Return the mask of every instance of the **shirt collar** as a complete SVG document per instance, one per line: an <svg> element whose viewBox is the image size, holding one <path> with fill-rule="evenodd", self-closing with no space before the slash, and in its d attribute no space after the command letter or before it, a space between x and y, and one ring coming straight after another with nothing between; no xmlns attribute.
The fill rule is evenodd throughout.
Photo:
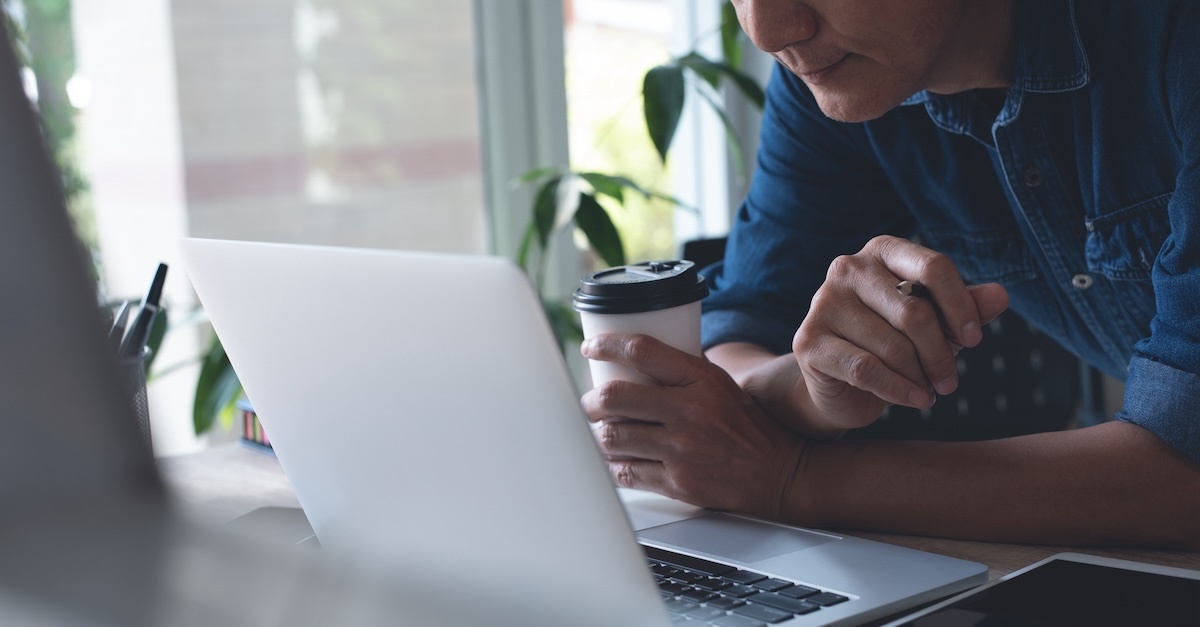
<svg viewBox="0 0 1200 627"><path fill-rule="evenodd" d="M1090 69L1087 55L1082 43L1074 10L1074 0L1022 0L1017 3L1017 37L1013 73L1013 91L1051 93L1075 90L1086 86L1090 78ZM944 96L922 91L903 101L900 106L927 104Z"/></svg>

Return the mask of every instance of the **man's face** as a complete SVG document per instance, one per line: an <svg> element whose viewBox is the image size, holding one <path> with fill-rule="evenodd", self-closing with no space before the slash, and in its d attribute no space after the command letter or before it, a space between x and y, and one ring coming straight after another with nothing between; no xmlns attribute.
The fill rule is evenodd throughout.
<svg viewBox="0 0 1200 627"><path fill-rule="evenodd" d="M956 29L962 21L967 0L733 0L741 25L756 46L769 53L808 84L822 111L832 119L850 122L865 121L879 117L918 91L938 88Z"/></svg>

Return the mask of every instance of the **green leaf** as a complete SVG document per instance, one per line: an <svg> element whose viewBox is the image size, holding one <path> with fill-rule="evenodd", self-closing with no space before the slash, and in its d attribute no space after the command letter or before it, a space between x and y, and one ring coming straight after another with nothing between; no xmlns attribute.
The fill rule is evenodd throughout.
<svg viewBox="0 0 1200 627"><path fill-rule="evenodd" d="M577 346L583 339L583 333L578 314L567 304L560 302L543 301L543 306L548 320L561 349L565 352L566 347L573 345Z"/></svg>
<svg viewBox="0 0 1200 627"><path fill-rule="evenodd" d="M643 84L644 111L648 132L664 164L666 156L680 119L684 103L684 84L683 68L675 64L657 66L646 73Z"/></svg>
<svg viewBox="0 0 1200 627"><path fill-rule="evenodd" d="M562 177L555 176L542 185L539 189L536 196L533 211L533 224L536 230L538 244L541 250L545 250L550 236L553 231L558 209L558 190Z"/></svg>
<svg viewBox="0 0 1200 627"><path fill-rule="evenodd" d="M763 109L765 105L765 96L763 90L753 78L741 71L729 65L722 63L714 63L717 69L729 77L747 99L757 106L758 109Z"/></svg>
<svg viewBox="0 0 1200 627"><path fill-rule="evenodd" d="M580 193L579 206L574 217L575 222L596 251L609 266L625 265L625 254L620 236L607 213L592 194Z"/></svg>
<svg viewBox="0 0 1200 627"><path fill-rule="evenodd" d="M198 435L210 429L217 418L229 410L242 392L241 385L218 338L214 337L208 353L204 357L197 386L193 410L193 420L194 432Z"/></svg>
<svg viewBox="0 0 1200 627"><path fill-rule="evenodd" d="M734 6L731 2L724 2L722 9L720 29L723 55L726 62L735 67L741 67L742 53L740 42L741 29Z"/></svg>
<svg viewBox="0 0 1200 627"><path fill-rule="evenodd" d="M647 199L651 199L655 198L664 200L682 208L698 214L699 209L684 202L676 197L644 187L640 185L628 178L623 176L599 175L609 178L625 188L634 190ZM596 175L590 172L589 175Z"/></svg>
<svg viewBox="0 0 1200 627"><path fill-rule="evenodd" d="M615 199L620 203L624 205L624 187L632 187L640 191L639 187L627 178L608 175L604 174L587 172L576 174L581 178L588 182L593 188L597 194L605 195Z"/></svg>
<svg viewBox="0 0 1200 627"><path fill-rule="evenodd" d="M537 230L534 224L531 222L526 229L517 256L516 260L519 266L523 268L528 272L530 269L528 264L529 258L529 253L533 242L537 237Z"/></svg>
<svg viewBox="0 0 1200 627"><path fill-rule="evenodd" d="M679 59L680 64L694 71L715 88L719 87L720 77L724 76L731 80L741 93L761 110L765 103L765 96L760 86L750 76L728 64L709 60L694 52Z"/></svg>
<svg viewBox="0 0 1200 627"><path fill-rule="evenodd" d="M561 174L561 169L557 167L544 167L527 171L518 178L515 183L518 185L524 185L552 174Z"/></svg>
<svg viewBox="0 0 1200 627"><path fill-rule="evenodd" d="M745 162L744 149L739 138L735 133L734 128L723 109L707 94L701 93L702 98L706 101L719 117L726 132L727 140L731 153L731 159L735 166L738 180L744 180L747 175L747 166Z"/></svg>
<svg viewBox="0 0 1200 627"><path fill-rule="evenodd" d="M146 345L149 349L148 357L146 359L145 368L148 374L152 365L158 355L162 343L168 328L168 311L164 308L160 308L155 317L148 336Z"/></svg>
<svg viewBox="0 0 1200 627"><path fill-rule="evenodd" d="M707 59L693 51L678 60L679 64L693 71L709 84L715 89L720 89L721 71L717 68L715 63Z"/></svg>

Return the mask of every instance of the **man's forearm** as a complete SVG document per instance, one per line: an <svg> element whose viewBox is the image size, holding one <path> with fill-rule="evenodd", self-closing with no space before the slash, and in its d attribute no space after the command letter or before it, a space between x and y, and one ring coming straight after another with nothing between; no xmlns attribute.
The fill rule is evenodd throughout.
<svg viewBox="0 0 1200 627"><path fill-rule="evenodd" d="M1128 423L1110 423L1085 429L968 443L872 441L809 442L795 477L780 499L780 516L785 522L834 528L852 528L979 540L1066 545L1125 545L1200 548L1200 467L1142 428Z"/></svg>

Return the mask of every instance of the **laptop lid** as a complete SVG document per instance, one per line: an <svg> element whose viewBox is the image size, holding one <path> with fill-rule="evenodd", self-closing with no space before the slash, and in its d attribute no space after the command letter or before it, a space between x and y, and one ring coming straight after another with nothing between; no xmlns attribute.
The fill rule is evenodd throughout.
<svg viewBox="0 0 1200 627"><path fill-rule="evenodd" d="M460 595L420 573L388 578L294 552L282 553L180 522L172 516L151 452L140 434L131 401L107 342L86 255L71 228L59 179L22 86L4 20L0 19L0 290L0 514L0 625L162 627L285 625L440 625L471 627L496 624L497 611L464 606ZM496 599L503 615L525 625L564 625L532 603Z"/></svg>
<svg viewBox="0 0 1200 627"><path fill-rule="evenodd" d="M393 561L434 572L470 568L463 575L514 595L536 594L551 603L588 605L586 620L613 625L663 624L665 612L592 437L538 299L524 274L508 260L497 258L190 239L182 242L186 269L323 547L341 554ZM620 602L595 604L606 597Z"/></svg>

